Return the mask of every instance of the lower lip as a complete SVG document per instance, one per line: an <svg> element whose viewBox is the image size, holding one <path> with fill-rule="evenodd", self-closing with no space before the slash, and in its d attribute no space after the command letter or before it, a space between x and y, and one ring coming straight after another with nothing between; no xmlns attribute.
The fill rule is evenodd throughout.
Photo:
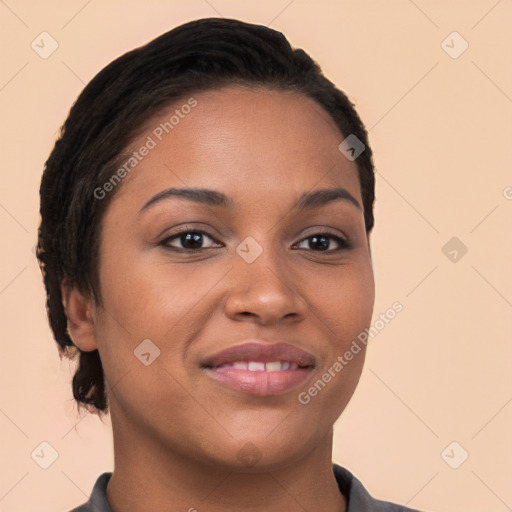
<svg viewBox="0 0 512 512"><path fill-rule="evenodd" d="M314 368L298 368L294 370L266 371L254 371L225 367L223 368L206 368L208 375L234 390L253 395L260 396L271 396L283 394L301 385L309 376Z"/></svg>

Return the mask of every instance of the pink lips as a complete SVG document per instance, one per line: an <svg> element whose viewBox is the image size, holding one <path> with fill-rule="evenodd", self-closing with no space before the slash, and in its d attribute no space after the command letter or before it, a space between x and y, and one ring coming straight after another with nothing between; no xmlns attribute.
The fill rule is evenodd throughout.
<svg viewBox="0 0 512 512"><path fill-rule="evenodd" d="M300 385L311 373L315 365L315 359L312 354L287 343L268 344L255 341L234 346L219 352L207 358L201 366L206 369L208 375L227 386L238 391L258 396L270 396L285 393Z"/></svg>

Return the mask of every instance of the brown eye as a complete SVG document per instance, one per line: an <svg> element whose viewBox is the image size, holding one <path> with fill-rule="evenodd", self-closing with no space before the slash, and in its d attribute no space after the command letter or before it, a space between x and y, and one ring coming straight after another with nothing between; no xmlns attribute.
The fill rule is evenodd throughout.
<svg viewBox="0 0 512 512"><path fill-rule="evenodd" d="M194 229L185 229L162 240L159 244L172 250L183 251L195 251L212 248L212 245L205 247L203 245L206 239L213 241L215 241L213 237L208 233L206 231ZM181 244L181 246L172 245L171 242Z"/></svg>
<svg viewBox="0 0 512 512"><path fill-rule="evenodd" d="M316 233L305 238L299 244L306 242L310 247L299 247L300 249L307 248L315 251L313 252L327 252L331 253L351 248L348 241L340 237L329 232L323 232L321 233ZM329 249L332 240L334 240L338 247L333 249Z"/></svg>

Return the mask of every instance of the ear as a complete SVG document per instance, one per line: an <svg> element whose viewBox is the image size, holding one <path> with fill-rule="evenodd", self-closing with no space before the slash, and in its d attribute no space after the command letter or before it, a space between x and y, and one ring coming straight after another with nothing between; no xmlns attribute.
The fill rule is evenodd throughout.
<svg viewBox="0 0 512 512"><path fill-rule="evenodd" d="M80 350L85 352L92 351L98 348L94 327L95 311L93 299L87 296L78 290L76 286L64 282L61 286L62 302L67 318L67 326L68 332L73 342Z"/></svg>

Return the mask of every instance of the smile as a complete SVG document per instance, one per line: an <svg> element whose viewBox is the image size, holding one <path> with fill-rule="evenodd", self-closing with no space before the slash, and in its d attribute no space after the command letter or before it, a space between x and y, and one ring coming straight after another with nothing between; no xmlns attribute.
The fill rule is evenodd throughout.
<svg viewBox="0 0 512 512"><path fill-rule="evenodd" d="M239 392L257 396L272 396L286 393L300 386L311 374L314 366L301 367L296 363L291 363L287 361L274 361L265 363L257 361L241 361L214 367L205 368L207 375L225 386Z"/></svg>
<svg viewBox="0 0 512 512"><path fill-rule="evenodd" d="M291 370L295 370L300 367L297 363L288 361L273 361L269 362L251 361L239 361L231 363L226 363L218 366L215 368L232 368L244 370L255 371L272 371Z"/></svg>
<svg viewBox="0 0 512 512"><path fill-rule="evenodd" d="M283 394L300 386L311 374L316 364L315 357L310 353L294 345L287 343L263 343L257 340L248 340L244 343L229 347L203 359L201 367L207 375L222 385L236 391L257 396L271 396Z"/></svg>

